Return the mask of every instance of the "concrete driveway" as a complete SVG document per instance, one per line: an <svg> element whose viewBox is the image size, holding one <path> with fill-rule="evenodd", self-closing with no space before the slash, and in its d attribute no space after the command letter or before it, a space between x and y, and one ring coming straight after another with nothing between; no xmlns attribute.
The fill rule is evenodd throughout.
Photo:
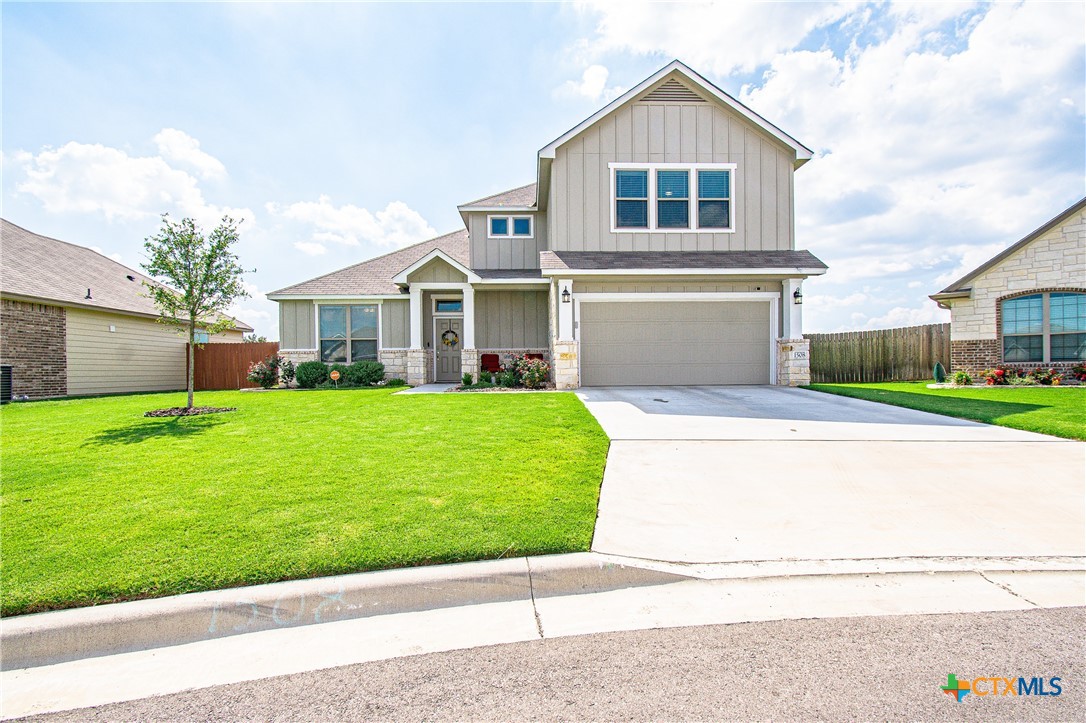
<svg viewBox="0 0 1086 723"><path fill-rule="evenodd" d="M1082 558L1086 553L1086 444L811 391L776 387L615 387L582 389L578 394L611 438L592 550L608 554L681 563L976 558Z"/></svg>

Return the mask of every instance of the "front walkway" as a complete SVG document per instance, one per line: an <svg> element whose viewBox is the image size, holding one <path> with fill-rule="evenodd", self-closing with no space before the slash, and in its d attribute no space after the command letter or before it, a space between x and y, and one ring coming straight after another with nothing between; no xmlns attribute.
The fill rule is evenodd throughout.
<svg viewBox="0 0 1086 723"><path fill-rule="evenodd" d="M450 389L457 387L459 383L428 383L395 393L399 395L424 394L431 394L444 393Z"/></svg>
<svg viewBox="0 0 1086 723"><path fill-rule="evenodd" d="M592 550L605 554L682 563L727 563L799 561L841 561L850 567L857 560L927 559L940 570L952 559L1086 557L1086 444L806 390L771 387L623 387L582 389L578 394L611 438Z"/></svg>

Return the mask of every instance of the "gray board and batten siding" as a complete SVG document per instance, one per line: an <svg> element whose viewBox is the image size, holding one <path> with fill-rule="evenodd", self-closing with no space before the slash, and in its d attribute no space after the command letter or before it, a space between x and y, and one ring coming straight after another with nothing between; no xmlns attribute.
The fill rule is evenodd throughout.
<svg viewBox="0 0 1086 723"><path fill-rule="evenodd" d="M476 347L480 349L537 349L549 347L548 320L549 291L515 290L496 291L477 291L475 295Z"/></svg>
<svg viewBox="0 0 1086 723"><path fill-rule="evenodd" d="M556 149L549 199L549 243L552 251L682 251L789 250L794 248L792 205L795 151L738 114L710 101L688 99L683 101L643 100L628 103ZM732 201L734 233L611 233L611 187L609 166L610 162L665 163L736 163Z"/></svg>
<svg viewBox="0 0 1086 723"><path fill-rule="evenodd" d="M530 269L539 268L539 253L548 249L547 240L547 214L535 212L494 211L492 212L469 212L467 216L471 242L470 261L472 269ZM531 216L533 220L533 234L531 238L489 238L488 217L493 215L508 216Z"/></svg>
<svg viewBox="0 0 1086 723"><path fill-rule="evenodd" d="M280 349L317 349L315 332L316 304L336 305L371 304L376 302L361 300L354 300L315 302L311 300L282 300L278 302L280 307ZM409 344L409 327L410 321L409 302L405 300L382 300L381 305L381 339L383 348L407 348Z"/></svg>

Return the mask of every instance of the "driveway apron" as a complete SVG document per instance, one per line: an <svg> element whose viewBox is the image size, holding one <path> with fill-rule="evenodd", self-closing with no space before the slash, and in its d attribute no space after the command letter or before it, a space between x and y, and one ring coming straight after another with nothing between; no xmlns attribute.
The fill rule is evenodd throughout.
<svg viewBox="0 0 1086 723"><path fill-rule="evenodd" d="M609 387L581 389L578 394L611 438L592 550L600 553L682 563L980 557L1083 557L1086 553L1086 444L807 390L776 387Z"/></svg>

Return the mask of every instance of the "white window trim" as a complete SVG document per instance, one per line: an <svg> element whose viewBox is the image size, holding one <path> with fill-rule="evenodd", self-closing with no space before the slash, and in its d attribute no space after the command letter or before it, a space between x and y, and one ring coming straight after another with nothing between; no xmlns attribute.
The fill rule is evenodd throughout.
<svg viewBox="0 0 1086 723"><path fill-rule="evenodd" d="M487 239L523 239L527 240L534 239L534 217L531 215L519 214L495 214L491 215L487 215ZM492 233L492 219L507 219L508 234L503 235L496 235ZM528 235L514 235L513 230L514 220L524 220L528 220L530 228Z"/></svg>
<svg viewBox="0 0 1086 723"><path fill-rule="evenodd" d="M610 191L609 199L610 207L610 229L612 233L734 233L737 226L737 186L736 181L737 163L647 163L613 162L608 164ZM687 170L690 174L688 203L690 227L685 228L657 228L656 170ZM702 228L698 226L697 203L698 199L697 170L725 170L730 171L729 185L731 193L729 200L729 218L731 226L727 228ZM615 170L643 170L648 172L648 228L616 227L616 197Z"/></svg>
<svg viewBox="0 0 1086 723"><path fill-rule="evenodd" d="M431 317L463 317L463 295L436 294L431 295ZM437 306L438 301L461 301L461 311L457 312L442 311L438 311Z"/></svg>

